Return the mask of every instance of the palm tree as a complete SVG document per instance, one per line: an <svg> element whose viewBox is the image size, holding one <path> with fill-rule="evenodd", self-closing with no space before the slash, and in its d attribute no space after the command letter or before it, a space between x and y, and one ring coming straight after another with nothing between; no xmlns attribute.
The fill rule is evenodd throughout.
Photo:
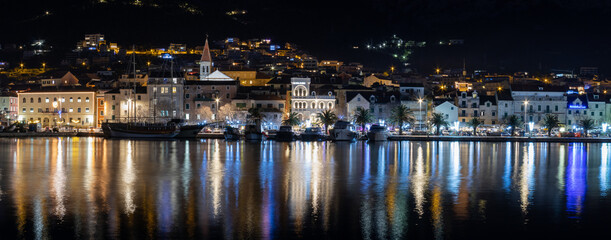
<svg viewBox="0 0 611 240"><path fill-rule="evenodd" d="M584 136L587 137L588 137L588 131L593 129L595 125L594 119L586 118L580 121L579 120L579 125L582 129L583 127Z"/></svg>
<svg viewBox="0 0 611 240"><path fill-rule="evenodd" d="M283 121L282 119L282 124L284 125L291 126L295 126L300 124L300 120L297 113L295 112L291 112Z"/></svg>
<svg viewBox="0 0 611 240"><path fill-rule="evenodd" d="M413 124L414 120L414 118L411 110L408 109L405 105L401 104L391 110L390 122L394 123L398 125L399 125L400 131L400 135L404 134L403 133L403 125L404 123L408 123Z"/></svg>
<svg viewBox="0 0 611 240"><path fill-rule="evenodd" d="M506 117L504 121L507 126L511 127L511 136L514 136L515 134L515 130L516 128L521 126L522 124L522 122L518 116L514 115L509 115L511 116Z"/></svg>
<svg viewBox="0 0 611 240"><path fill-rule="evenodd" d="M446 120L444 115L440 113L432 113L431 118L431 124L435 126L436 130L436 135L439 135L441 126L447 126L448 124L448 122Z"/></svg>
<svg viewBox="0 0 611 240"><path fill-rule="evenodd" d="M338 119L337 115L332 111L330 110L326 110L319 113L317 113L317 120L324 125L325 131L327 134L328 132L328 126L334 124Z"/></svg>
<svg viewBox="0 0 611 240"><path fill-rule="evenodd" d="M247 118L252 121L256 124L259 125L261 121L264 117L261 113L259 108L253 108L255 107L248 109L248 113Z"/></svg>
<svg viewBox="0 0 611 240"><path fill-rule="evenodd" d="M476 135L476 131L479 125L481 125L483 122L477 117L475 117L471 119L468 123L468 125L472 126L473 128L473 133L474 137Z"/></svg>
<svg viewBox="0 0 611 240"><path fill-rule="evenodd" d="M548 132L548 136L551 136L551 133L553 129L559 127L560 125L560 121L558 120L558 116L553 114L546 114L545 118L543 120L543 126L545 126L546 127Z"/></svg>
<svg viewBox="0 0 611 240"><path fill-rule="evenodd" d="M369 110L361 107L358 107L355 111L353 118L356 124L357 124L361 125L362 131L363 133L365 129L365 124L369 123L373 120L373 116Z"/></svg>

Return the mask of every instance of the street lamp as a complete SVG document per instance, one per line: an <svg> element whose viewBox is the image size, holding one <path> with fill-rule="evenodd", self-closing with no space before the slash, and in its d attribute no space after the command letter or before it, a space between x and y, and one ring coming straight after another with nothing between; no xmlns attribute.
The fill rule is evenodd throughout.
<svg viewBox="0 0 611 240"><path fill-rule="evenodd" d="M421 98L418 99L419 107L419 128L421 132L422 129L422 111L421 111L423 99Z"/></svg>
<svg viewBox="0 0 611 240"><path fill-rule="evenodd" d="M220 99L218 98L215 99L216 105L216 112L214 118L214 119L218 121L217 119L219 108L219 103Z"/></svg>
<svg viewBox="0 0 611 240"><path fill-rule="evenodd" d="M526 98L524 101L524 122L528 121L527 120L527 109L528 101Z"/></svg>

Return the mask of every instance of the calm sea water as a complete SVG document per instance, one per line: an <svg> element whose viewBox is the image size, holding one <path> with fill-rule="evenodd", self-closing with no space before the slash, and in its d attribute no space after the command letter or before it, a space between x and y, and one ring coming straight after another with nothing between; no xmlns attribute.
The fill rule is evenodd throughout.
<svg viewBox="0 0 611 240"><path fill-rule="evenodd" d="M270 239L305 238L365 239L520 238L589 238L599 235L608 238L611 223L611 144L433 142L341 143L319 142L310 143L244 142L226 142L222 140L164 141L107 140L99 138L26 138L22 139L0 139L0 239L78 239L101 238L143 239L147 238Z"/></svg>

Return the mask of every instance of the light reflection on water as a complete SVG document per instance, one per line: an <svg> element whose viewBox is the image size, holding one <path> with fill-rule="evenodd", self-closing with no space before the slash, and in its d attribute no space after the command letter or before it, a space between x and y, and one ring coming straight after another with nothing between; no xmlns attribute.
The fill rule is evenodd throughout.
<svg viewBox="0 0 611 240"><path fill-rule="evenodd" d="M441 239L450 236L478 236L483 232L514 227L516 236L545 232L560 236L582 222L589 222L576 229L593 233L605 230L603 218L611 212L608 196L610 190L611 144L597 144L438 142L336 143L324 142L225 142L221 140L162 141L107 140L96 138L36 138L32 139L0 139L0 215L0 233L9 238L28 238L43 239L52 236L75 238L125 237L130 238L256 238L271 239L300 237L307 238L321 237L378 239L427 238ZM533 228L518 227L527 224ZM550 222L556 226L552 232Z"/></svg>

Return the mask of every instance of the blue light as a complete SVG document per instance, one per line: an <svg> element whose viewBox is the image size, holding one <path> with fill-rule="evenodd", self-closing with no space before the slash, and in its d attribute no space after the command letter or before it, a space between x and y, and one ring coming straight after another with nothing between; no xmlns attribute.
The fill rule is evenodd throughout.
<svg viewBox="0 0 611 240"><path fill-rule="evenodd" d="M587 107L588 106L580 105L569 105L569 109L586 109Z"/></svg>
<svg viewBox="0 0 611 240"><path fill-rule="evenodd" d="M164 59L172 59L173 57L172 55L168 53L165 53L161 55L161 58Z"/></svg>

